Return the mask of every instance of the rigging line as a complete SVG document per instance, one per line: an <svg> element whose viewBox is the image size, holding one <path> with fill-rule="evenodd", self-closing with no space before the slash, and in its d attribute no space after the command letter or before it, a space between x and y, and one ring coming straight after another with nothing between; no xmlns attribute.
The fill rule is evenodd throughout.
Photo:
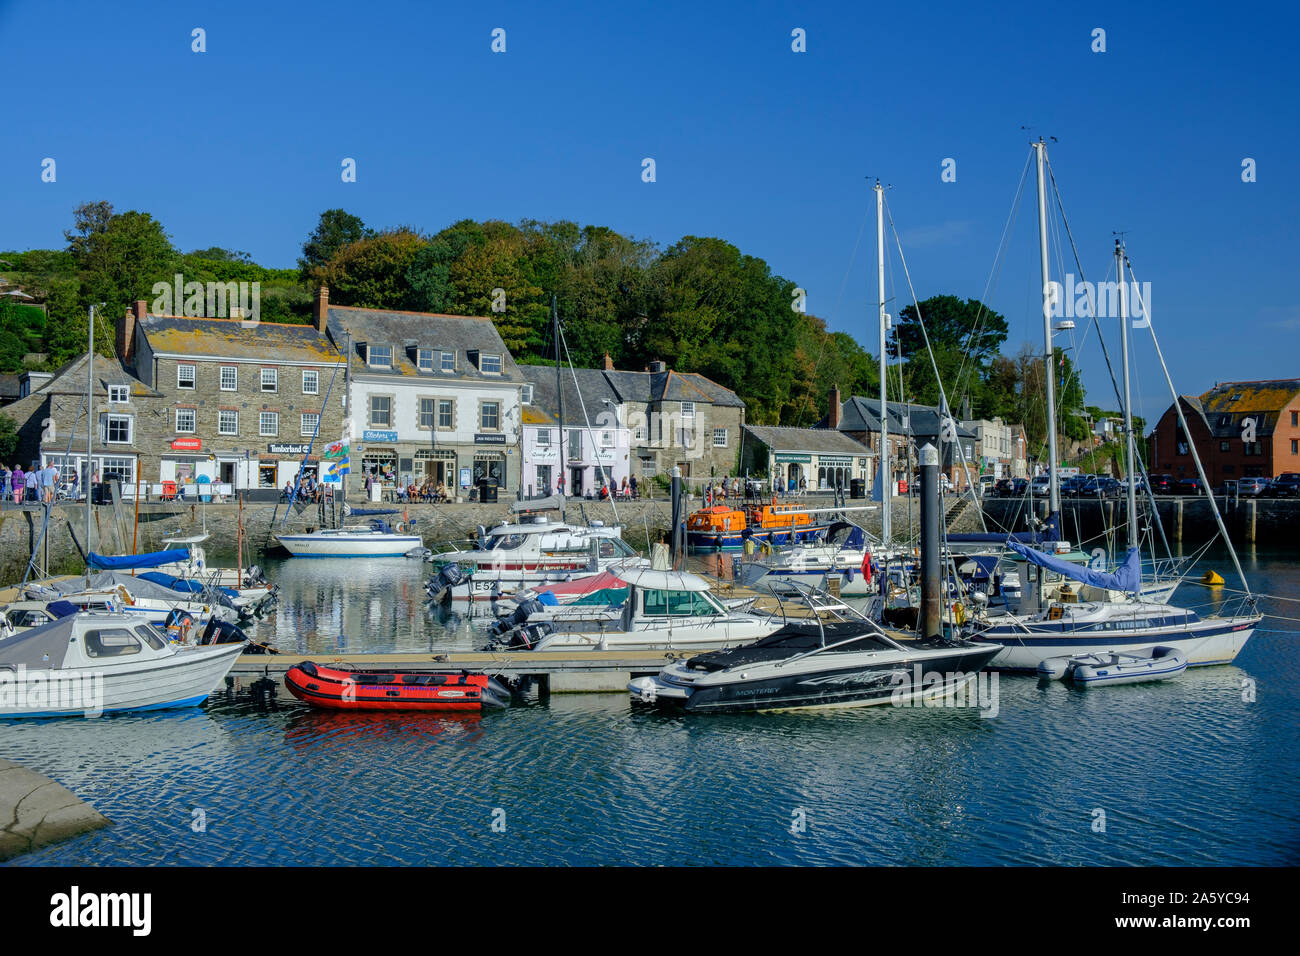
<svg viewBox="0 0 1300 956"><path fill-rule="evenodd" d="M564 359L569 362L571 375L578 396L579 404L582 409L590 442L594 453L593 457L599 462L599 455L594 432L591 427L590 421L568 348L562 325L559 329L560 346L564 353ZM619 522L616 499L616 487L613 487L612 469L608 474L609 480L606 485L609 490L609 499L612 507L615 523ZM595 467L602 478L606 475L606 467L598 463ZM566 463L561 462L560 467L564 467Z"/></svg>
<svg viewBox="0 0 1300 956"><path fill-rule="evenodd" d="M913 284L897 230L892 218L892 212L886 202L885 207L889 221L892 235L898 248L900 261L926 345L927 351L935 377L940 397L939 433L936 437L941 449L943 428L947 421L952 421L952 412L942 382ZM978 512L982 530L987 532L982 509L976 497L976 488L971 479L969 467L960 438L955 433L955 421L953 421L954 432L953 443L957 451L967 483L967 489ZM887 409L882 409L882 413L887 414Z"/></svg>
<svg viewBox="0 0 1300 956"><path fill-rule="evenodd" d="M973 342L975 335L982 331L983 322L988 311L986 304L995 288L1005 262L1004 256L1008 248L1023 197L1023 192L1033 155L1031 151L1026 157L1020 180L1015 193L995 256L994 262L982 296L976 320L968 334L968 341ZM961 395L960 385L967 360L971 354L969 344L957 373L957 381Z"/></svg>
<svg viewBox="0 0 1300 956"><path fill-rule="evenodd" d="M341 363L335 363L329 386L322 402L315 429L309 441L307 449L300 464L281 524L281 530L285 527L302 482L306 462L311 454L323 423L325 413L329 405L329 399L338 374ZM350 356L342 356L345 362L350 361Z"/></svg>
<svg viewBox="0 0 1300 956"><path fill-rule="evenodd" d="M75 436L76 425L81 419L82 412L86 412L88 432L91 427L90 414L86 406L90 397L88 393L82 400L76 417L69 432L68 444L59 469L60 477L62 473L62 467L68 463L71 455L71 449ZM19 587L24 586L35 566L36 556L48 525L51 509L47 508L41 530ZM86 465L86 480L83 482L79 480L78 485L84 485L85 493L89 496L91 492L90 487L90 479L92 471L92 462L88 459ZM137 497L139 492L139 476L137 473L136 490ZM87 555L90 549L90 542L86 541Z"/></svg>
<svg viewBox="0 0 1300 956"><path fill-rule="evenodd" d="M1098 339L1118 406L1123 409L1123 398L1097 314L1096 301L1091 287L1086 284L1086 279L1080 256L1064 209L1063 200L1051 164L1050 157L1045 157L1046 166L1063 227L1070 244L1076 267L1088 297L1092 324L1096 327ZM1146 497L1155 519L1153 523L1158 530L1167 555L1172 559L1173 553L1159 517L1154 495L1149 480L1144 480ZM1144 478L1149 478L1139 445L1134 442L1134 464ZM1106 275L1110 274L1108 266Z"/></svg>
<svg viewBox="0 0 1300 956"><path fill-rule="evenodd" d="M1145 320L1158 358L1173 400L1174 408L1185 435L1192 435L1182 408L1182 401L1175 388L1155 332L1153 317L1151 315L1149 305L1142 300L1140 287L1129 261L1129 271L1133 276L1133 294ZM1198 474L1206 491L1219 531L1228 547L1229 554L1245 589L1249 592L1249 585L1235 549L1232 545L1213 495L1209 493L1211 488L1194 441L1189 444Z"/></svg>

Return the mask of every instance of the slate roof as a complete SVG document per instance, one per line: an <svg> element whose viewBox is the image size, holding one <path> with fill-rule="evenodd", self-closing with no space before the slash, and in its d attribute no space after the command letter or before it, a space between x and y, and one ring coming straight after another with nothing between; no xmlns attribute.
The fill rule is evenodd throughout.
<svg viewBox="0 0 1300 956"><path fill-rule="evenodd" d="M566 425L579 425L585 422L583 410L585 404L586 417L594 426L599 416L608 411L607 401L616 406L620 404L620 396L610 383L606 371L595 369L572 369L562 365L560 375ZM546 417L547 423L558 421L556 374L554 366L525 365L518 367L523 379L533 385L533 401L531 407Z"/></svg>
<svg viewBox="0 0 1300 956"><path fill-rule="evenodd" d="M887 406L889 433L900 435L908 431L915 439L938 436L940 429L940 415L936 408L929 406L888 401ZM844 432L880 432L879 400L855 395L842 403L839 431ZM976 433L954 418L958 438L977 438ZM828 428L828 420L824 417L815 427ZM905 419L910 427L904 428Z"/></svg>
<svg viewBox="0 0 1300 956"><path fill-rule="evenodd" d="M160 392L150 388L123 366L119 359L96 354L93 371L94 389L96 395L107 395L109 385L124 385L130 387L130 396L155 398L162 397ZM33 391L31 395L52 394L69 394L84 395L86 390L87 366L88 357L83 355L57 370L52 379Z"/></svg>
<svg viewBox="0 0 1300 956"><path fill-rule="evenodd" d="M154 353L215 358L239 358L268 361L337 363L340 357L331 342L311 325L262 322L246 327L240 319L198 318L149 314L137 323Z"/></svg>
<svg viewBox="0 0 1300 956"><path fill-rule="evenodd" d="M674 371L656 372L614 371L602 372L623 402L655 403L663 401L707 403L725 407L744 407L744 403L734 392L698 373L683 373Z"/></svg>
<svg viewBox="0 0 1300 956"><path fill-rule="evenodd" d="M861 443L838 431L822 428L804 428L746 425L744 430L774 451L863 456L873 454Z"/></svg>
<svg viewBox="0 0 1300 956"><path fill-rule="evenodd" d="M522 383L524 379L491 318L357 308L329 305L327 327L332 337L344 348L348 332L352 337L351 369L356 373L464 381ZM418 367L418 352L420 348L455 352L455 372L422 372ZM391 370L372 368L366 364L362 344L393 347L393 366ZM483 374L469 357L471 353L499 354L502 358L502 374Z"/></svg>
<svg viewBox="0 0 1300 956"><path fill-rule="evenodd" d="M1260 435L1271 435L1279 421L1282 411L1300 395L1300 379L1220 383L1200 396L1181 396L1184 402L1198 415L1214 438L1240 438L1242 420L1248 417L1256 418L1256 432Z"/></svg>

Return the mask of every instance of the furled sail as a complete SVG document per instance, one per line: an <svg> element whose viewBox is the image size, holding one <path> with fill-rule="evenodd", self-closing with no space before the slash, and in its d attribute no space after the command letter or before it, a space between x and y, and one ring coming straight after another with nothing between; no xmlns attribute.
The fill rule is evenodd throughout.
<svg viewBox="0 0 1300 956"><path fill-rule="evenodd" d="M1029 548L1012 540L1007 540L1007 547L1032 563L1059 573L1066 577L1103 589L1137 593L1140 589L1141 579L1141 557L1138 548L1129 551L1123 564L1113 573L1095 571L1048 553Z"/></svg>

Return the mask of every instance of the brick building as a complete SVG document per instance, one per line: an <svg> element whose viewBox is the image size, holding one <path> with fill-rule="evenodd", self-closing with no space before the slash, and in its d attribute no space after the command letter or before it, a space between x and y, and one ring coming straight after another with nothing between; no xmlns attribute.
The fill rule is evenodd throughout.
<svg viewBox="0 0 1300 956"><path fill-rule="evenodd" d="M1300 379L1221 383L1199 396L1179 396L1194 443L1212 485L1242 477L1274 477L1285 472L1300 472ZM1196 476L1189 441L1178 422L1176 409L1171 405L1160 419L1152 435L1151 472L1172 474L1176 478Z"/></svg>

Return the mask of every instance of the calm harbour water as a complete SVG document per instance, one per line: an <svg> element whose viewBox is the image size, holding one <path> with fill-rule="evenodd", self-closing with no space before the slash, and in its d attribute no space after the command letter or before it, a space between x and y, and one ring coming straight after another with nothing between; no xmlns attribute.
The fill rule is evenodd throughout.
<svg viewBox="0 0 1300 956"><path fill-rule="evenodd" d="M1200 668L1166 683L1080 691L1027 678L1001 678L998 716L984 720L976 710L871 708L824 713L690 717L633 707L625 695L557 695L480 717L321 714L290 703L273 712L219 702L185 712L82 720L0 723L0 754L51 776L104 812L116 825L21 858L10 865L651 864L923 864L1271 865L1300 863L1300 623L1267 619L1233 666ZM441 620L425 611L422 583L427 567L401 559L374 562L297 560L267 566L282 589L281 607L255 633L290 651L409 651L472 648L483 642L481 621ZM1262 592L1300 598L1300 567L1294 557L1261 553L1242 556L1252 586ZM1187 583L1177 601L1193 607L1210 599L1206 589ZM1268 602L1263 609L1300 618L1300 604ZM1256 681L1255 702L1243 702L1243 678ZM1096 809L1106 812L1105 833L1093 832ZM1224 558L1206 562L1232 580Z"/></svg>

